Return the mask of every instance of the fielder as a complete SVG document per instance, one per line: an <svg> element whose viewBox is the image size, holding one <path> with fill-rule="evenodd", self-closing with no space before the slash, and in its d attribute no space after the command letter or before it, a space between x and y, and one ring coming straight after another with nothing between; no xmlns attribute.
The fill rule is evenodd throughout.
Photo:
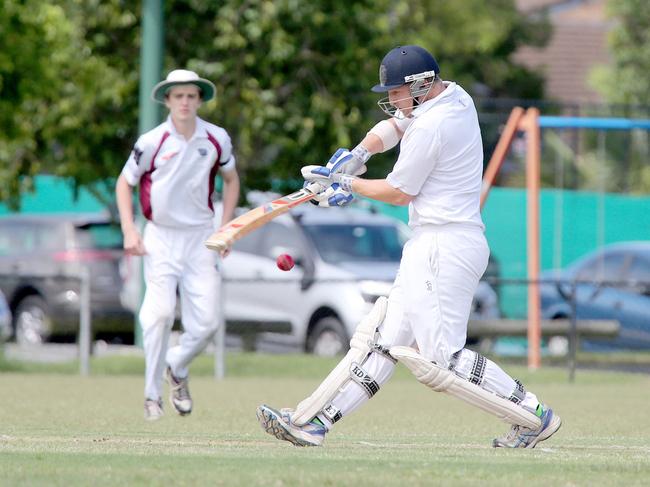
<svg viewBox="0 0 650 487"><path fill-rule="evenodd" d="M214 98L215 86L192 71L175 70L153 88L152 98L170 109L167 120L152 130L140 136L117 181L116 194L126 254L144 256L145 296L139 313L146 362L144 415L147 420L158 420L163 414L161 395L163 371L170 386L170 402L179 415L190 415L193 405L188 386L188 367L193 358L201 352L212 338L219 323L215 297L220 291L220 277L216 268L216 255L204 246L203 241L214 231L214 213L212 199L215 177L218 171L224 181L222 225L231 220L239 195L239 181L230 137L224 129L200 119L196 113L202 102ZM177 286L180 292L183 332L178 345L168 349L168 341L175 316ZM147 221L142 237L134 224L132 199L133 187L139 184L140 205Z"/></svg>
<svg viewBox="0 0 650 487"><path fill-rule="evenodd" d="M393 119L383 121L373 128L353 151L339 149L326 166L305 166L301 172L308 183L318 182L326 189L318 197L320 206L339 206L349 203L353 193L397 205L409 205L409 224L413 231L412 238L405 244L398 274L388 298L380 298L369 315L362 320L351 339L349 352L310 397L300 402L296 408L277 410L262 404L257 411L258 418L266 433L300 446L320 446L337 421L347 416L376 394L393 373L396 362L400 361L411 370L419 381L436 391L444 392L474 405L512 425L506 436L493 440L493 447L530 448L554 434L561 426L561 418L493 362L465 347L468 318L474 293L488 262L489 250L485 237L479 205L483 164L482 144L477 114L472 99L459 85L440 79L438 62L422 47L410 45L393 48L382 60L379 73L380 83L371 90L389 94L378 103ZM370 155L394 147L401 139L400 154L387 179L370 180L357 177Z"/></svg>

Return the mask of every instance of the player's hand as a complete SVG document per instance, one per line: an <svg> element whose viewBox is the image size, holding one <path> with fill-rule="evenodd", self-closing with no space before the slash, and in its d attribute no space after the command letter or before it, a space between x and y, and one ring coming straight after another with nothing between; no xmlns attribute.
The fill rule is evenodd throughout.
<svg viewBox="0 0 650 487"><path fill-rule="evenodd" d="M231 247L229 246L219 252L221 259L225 259L231 252Z"/></svg>
<svg viewBox="0 0 650 487"><path fill-rule="evenodd" d="M315 197L310 201L311 203L321 207L339 207L346 206L352 202L355 197L348 191L341 189L338 183L334 183L323 191L315 195Z"/></svg>
<svg viewBox="0 0 650 487"><path fill-rule="evenodd" d="M332 173L337 173L348 174L357 176L365 173L367 169L362 159L352 151L352 152L345 148L339 148L332 156L325 167Z"/></svg>
<svg viewBox="0 0 650 487"><path fill-rule="evenodd" d="M333 173L325 166L308 165L301 168L301 173L307 184L316 183L320 185L324 188L328 188L336 182L345 191L352 192L352 183L356 177L351 175L344 174L339 172Z"/></svg>
<svg viewBox="0 0 650 487"><path fill-rule="evenodd" d="M123 246L124 250L127 255L142 256L146 254L146 250L143 243L142 239L138 231L135 228L124 232L124 241Z"/></svg>

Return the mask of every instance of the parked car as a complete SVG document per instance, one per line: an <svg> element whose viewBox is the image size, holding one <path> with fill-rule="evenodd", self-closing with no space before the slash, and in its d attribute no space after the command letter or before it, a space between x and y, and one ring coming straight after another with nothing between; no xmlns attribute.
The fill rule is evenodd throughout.
<svg viewBox="0 0 650 487"><path fill-rule="evenodd" d="M12 332L12 315L8 303L4 294L0 290L0 343L4 342L11 336Z"/></svg>
<svg viewBox="0 0 650 487"><path fill-rule="evenodd" d="M389 293L397 272L403 246L409 235L408 227L396 219L355 209L324 209L303 205L269 223L235 243L230 256L223 261L225 315L228 332L263 332L258 336L259 342L273 342L321 355L334 355L347 349L350 337L362 317L366 315L378 297ZM474 299L472 318L499 318L497 294L486 281L481 283ZM292 255L297 265L289 272L279 271L275 261L278 255L285 253Z"/></svg>
<svg viewBox="0 0 650 487"><path fill-rule="evenodd" d="M545 280L557 280L556 283L544 284L540 287L541 295L542 317L546 319L568 318L572 315L570 299L573 281L579 281L576 288L576 318L581 319L597 319L618 320L621 326L618 338L606 341L591 342L587 340L582 341L583 347L594 349L628 348L633 349L650 349L650 241L641 241L611 244L588 254L563 270L554 270L543 273L541 277Z"/></svg>
<svg viewBox="0 0 650 487"><path fill-rule="evenodd" d="M14 215L0 218L0 288L7 298L13 316L12 331L18 343L39 343L52 337L61 335L74 336L79 328L80 288L79 276L83 267L88 267L90 277L91 311L93 332L132 333L134 325L133 314L120 304L120 291L122 284L120 265L122 242L119 227L113 224L108 214L94 214Z"/></svg>

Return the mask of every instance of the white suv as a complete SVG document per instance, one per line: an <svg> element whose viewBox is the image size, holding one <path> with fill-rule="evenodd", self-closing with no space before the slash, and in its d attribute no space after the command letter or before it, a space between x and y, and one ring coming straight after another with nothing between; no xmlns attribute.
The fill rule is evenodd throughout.
<svg viewBox="0 0 650 487"><path fill-rule="evenodd" d="M403 246L409 234L409 228L398 220L356 209L318 208L311 205L303 205L263 226L236 243L230 256L223 261L225 318L227 323L227 332L256 338L257 344L274 343L321 355L333 355L347 350L349 339L358 323L379 296L388 294L397 272ZM496 293L483 281L475 298L474 318L499 316ZM297 265L286 273L277 268L275 260L282 253L291 254Z"/></svg>

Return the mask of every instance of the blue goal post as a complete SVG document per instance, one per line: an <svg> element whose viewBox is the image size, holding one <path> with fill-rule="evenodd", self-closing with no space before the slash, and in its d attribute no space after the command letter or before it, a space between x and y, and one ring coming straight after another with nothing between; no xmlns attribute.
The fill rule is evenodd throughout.
<svg viewBox="0 0 650 487"><path fill-rule="evenodd" d="M561 116L540 116L538 119L540 128L588 128L600 130L613 130L650 129L650 120L644 119L612 118L569 117Z"/></svg>

